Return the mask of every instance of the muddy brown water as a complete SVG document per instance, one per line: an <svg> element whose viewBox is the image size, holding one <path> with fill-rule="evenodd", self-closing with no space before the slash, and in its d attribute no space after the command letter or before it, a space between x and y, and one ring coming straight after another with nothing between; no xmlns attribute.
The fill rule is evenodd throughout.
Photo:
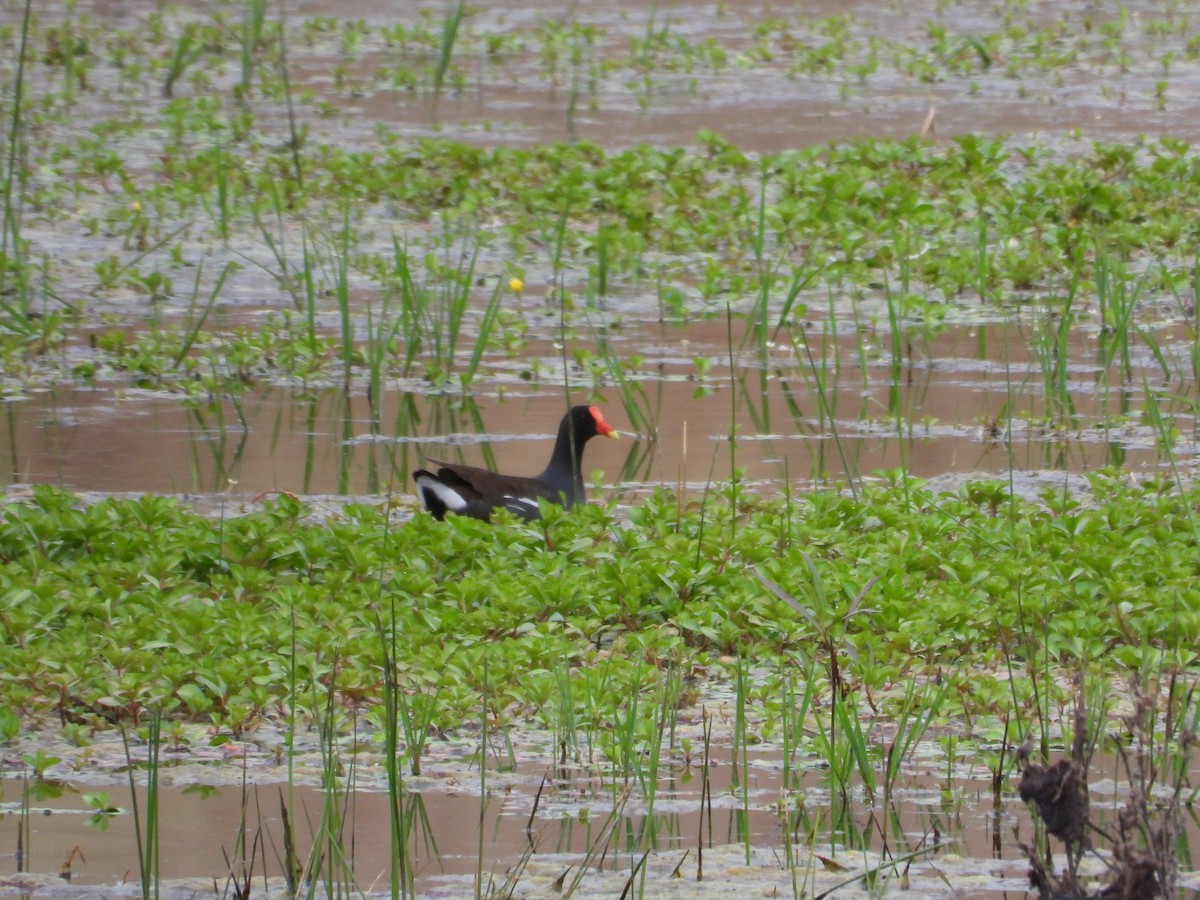
<svg viewBox="0 0 1200 900"><path fill-rule="evenodd" d="M1019 845L1037 839L1027 810L1010 789L994 798L987 766L961 759L950 767L935 747L925 746L898 782L892 804L866 802L859 787L842 802L819 766L800 772L797 792L784 792L778 749L749 753L749 770L736 771L728 747L714 748L708 775L709 799L704 799L701 761L664 768L652 817L642 801L629 802L608 839L605 822L621 793L621 783L574 768L519 764L515 770L489 772L486 800L480 802L478 768L470 763L430 762L428 775L408 779L407 800L416 815L408 859L421 897L470 895L478 869L498 885L519 871L519 896L559 896L552 882L566 872L569 882L594 848L607 844L608 852L589 861L582 896L614 896L644 847L654 846L647 884L649 897L666 891L698 896L707 883L736 883L739 891L790 891L779 803L792 796L791 825L798 869L822 890L876 865L882 853L897 858L922 850L910 864L881 875L897 888L903 879L913 897L939 895L945 887L938 873L956 879L958 896L1019 896L1025 893L1027 864ZM258 887L281 887L283 840L281 801L290 807L299 853L307 854L326 799L321 791L303 782L289 791L260 759L248 769L247 787L240 786L236 762L224 768L220 786L194 784L198 766L187 754L164 762L159 864L164 896L186 896L197 891L227 891L229 872L252 873ZM0 819L0 843L7 859L0 892L87 894L91 885L137 891L137 840L127 783L63 783L54 798L32 797L27 812L7 798ZM342 842L354 880L367 891L386 891L391 861L388 794L364 769L363 787L337 801L347 824ZM1098 758L1093 767L1093 814L1102 827L1110 826L1124 797L1113 789L1116 760ZM95 816L83 794L105 790L113 815ZM11 849L27 814L28 836L20 866L14 868ZM1190 818L1183 838L1194 846L1200 835L1200 821ZM239 855L239 831L243 825L251 849ZM7 779L8 795L18 794L23 783Z"/></svg>
<svg viewBox="0 0 1200 900"><path fill-rule="evenodd" d="M1010 799L994 810L984 781L952 781L943 800L942 785L927 779L908 785L891 821L871 822L872 812L859 804L850 804L841 823L804 822L803 849L844 860L848 872L856 870L855 851L828 843L832 826L838 842L878 849L884 842L870 829L883 827L897 856L919 845L923 836L939 842L929 859L953 854L983 861L996 889L1022 890L1025 872L1015 840L1028 839L1030 830L1023 805ZM558 817L536 816L531 834L526 831L541 774L522 773L515 788L495 792L482 807L484 872L502 882L533 841L535 869L573 869L600 837L613 793L588 782L574 790L569 783L542 796L547 808L564 805L554 794L565 794L570 808ZM702 813L696 772L685 789L674 778L663 785L654 822L659 834L656 848L664 858L684 862L684 880L696 883L697 845L712 848L739 844L782 845L780 818L766 806L780 797L778 773L751 776L752 808L745 815L729 790L729 766L717 768L712 783L717 805L710 818ZM74 786L63 799L33 805L28 872L59 874L75 846L80 850L70 867L71 886L112 884L137 878L138 864L133 818L127 812L95 820L85 811ZM235 858L244 798L239 788L223 787L211 793L173 786L162 794L161 875L167 881L227 873L226 855ZM410 848L418 890L423 893L453 886L468 890L476 871L479 849L474 824L481 819L480 799L469 791L430 790L412 794L426 820ZM344 839L360 884L385 887L390 869L389 803L386 792L357 791L352 800L353 823ZM278 789L268 786L250 790L250 835L263 830L266 850L260 850L254 871L258 879L283 875L275 853L283 851ZM631 837L645 832L646 815L623 816L607 869L628 869L631 853L641 854ZM295 807L314 820L324 804L321 792L305 787L294 790ZM113 804L129 810L128 789L110 791ZM8 815L4 832L15 829L18 816ZM926 863L917 863L914 874L929 873ZM710 878L717 874L718 864L710 862ZM4 834L4 845L12 847L12 834ZM300 840L302 851L312 840Z"/></svg>
<svg viewBox="0 0 1200 900"><path fill-rule="evenodd" d="M1150 473L1165 461L1154 430L1130 399L1140 388L1135 379L1159 377L1149 360L1138 360L1134 382L1125 385L1096 363L1097 340L1083 332L1072 338L1071 415L1055 416L1044 397L1042 364L1030 358L1016 327L983 326L995 357L979 355L980 327L952 326L916 348L894 382L888 362L876 357L861 366L854 337L840 338L842 365L821 398L809 371L797 366L789 349L772 350L768 391L759 390L760 363L753 358L731 369L723 359L724 321L673 327L665 340L658 328L626 337L628 351L644 358L636 376L644 393L647 428L631 431L619 390L606 382L599 385L601 407L625 440L590 443L584 459L585 474L599 476L600 496L630 501L658 485L695 493L730 479L735 465L754 490L781 490L782 483L856 482L880 470L899 468L924 478L955 472L991 475L1043 470L1083 471L1114 465ZM412 493L408 475L426 455L484 465L490 456L498 470L532 475L543 465L564 404L561 389L547 383L532 389L510 375L512 383L467 398L398 385L383 396L374 421L366 393L331 389L302 392L268 385L240 401L245 427L230 400L218 411L184 405L170 392L111 385L46 388L4 407L4 473L12 484L54 483L85 491L142 491L213 494L245 499L276 489L303 494ZM1185 386L1162 383L1163 403L1182 435L1173 452L1185 468L1195 459L1194 424ZM1186 354L1186 337L1159 336L1169 353ZM575 372L577 401L588 398L585 376ZM706 374L698 378L695 357L713 360ZM471 405L485 424L481 432L472 425Z"/></svg>
<svg viewBox="0 0 1200 900"><path fill-rule="evenodd" d="M820 359L843 359L823 414L813 379L793 347L770 348L768 392L757 389L761 358L746 348L736 319L732 370L723 316L659 325L652 288L628 284L614 298L624 319L618 352L643 357L637 372L651 428L588 448L585 469L599 473L600 495L629 503L658 484L698 493L740 467L754 490L854 479L901 465L912 474L1078 472L1112 464L1152 472L1164 461L1129 387L1096 366L1100 329L1085 321L1069 345L1070 417L1049 414L1041 362L1029 356L1031 321L956 321L918 338L897 379L888 365L886 326L859 333L860 317L839 306L837 352L820 338ZM1047 141L1124 140L1145 133L1200 141L1200 60L1182 51L1173 61L1164 104L1157 99L1162 44L1140 24L1178 14L1151 0L1135 0L1120 7L1139 39L1122 67L1085 62L1069 72L1006 76L1002 61L969 79L942 77L929 82L883 75L856 82L782 72L781 67L730 65L719 73L652 74L646 108L621 77L573 104L566 84L546 85L533 52L517 53L496 66L470 66L464 85L438 98L380 87L369 74L387 53L369 46L350 74L363 80L351 97L333 90L334 41L292 46L295 82L346 107L350 119L308 122L322 139L369 140L380 122L409 137L437 135L493 145L586 139L611 149L646 142L665 147L692 145L700 129L711 129L749 152L770 152L863 136L908 138L931 119L935 140L971 132ZM168 492L243 500L274 489L317 495L407 492L406 476L425 452L524 473L538 469L564 404L559 356L546 325L515 360L489 358L472 398L485 427L474 428L460 398L417 381L390 380L373 421L363 384L304 391L265 384L247 392L240 408L188 408L175 392L100 378L95 384L36 385L10 395L0 414L0 482L14 489L43 481L91 492ZM1026 885L1016 843L1032 834L1028 812L1008 793L995 811L985 773L944 781L918 769L910 773L894 818L854 802L839 826L818 772L804 776L814 845L851 863L879 854L886 832L891 850L915 847L939 833L943 848L913 866L920 895L948 893L938 871L949 874L957 896L1021 895ZM752 22L847 14L857 30L902 36L927 49L926 22L945 21L960 34L996 29L997 3L967 2L694 3L681 0L602 0L586 4L487 0L468 25L481 32L528 29L566 14L607 30L597 57L622 51L654 21L695 42L707 37L744 42ZM651 882L683 896L700 896L694 848L708 846L712 896L730 896L730 886L788 895L792 886L780 874L778 754L752 769L752 809L743 823L728 792L729 765L714 769L716 808L702 827L696 777L685 785L679 772L659 806L661 836ZM41 882L16 876L19 780L6 776L0 825L0 892L53 897L69 886L55 874L77 846L69 888L93 885L97 896L134 894L132 817L124 812L91 825L80 793L99 786L71 780L58 800L35 801L24 868L47 875ZM179 896L211 891L233 849L243 796L227 769L215 794L195 790L220 763L210 760L163 795L163 875L186 879ZM477 862L478 777L469 766L417 787L438 849L415 843L421 888L447 897L468 894ZM538 848L525 872L530 891L554 896L553 879L580 860L612 803L610 790L565 783L537 815ZM497 775L483 811L484 871L500 873L517 864L528 843L525 828L544 769L524 764L514 776ZM385 800L377 787L353 793L355 870L364 885L379 888L387 865ZM1182 436L1173 451L1185 468L1196 459L1190 385L1163 380L1153 359L1135 358L1131 385L1159 388ZM64 294L74 288L69 262L77 257L85 275L112 250L29 219L24 231L34 250L63 261ZM256 870L278 876L277 774L256 789L252 827L270 834ZM247 273L246 289L231 288L231 321L286 305L271 279ZM1077 34L1106 13L1093 2L1035 4L1030 14ZM160 6L145 0L79 0L74 9L118 28ZM1171 360L1187 359L1189 343L1172 310L1159 307L1147 319ZM375 24L416 20L417 4L374 0L355 5L354 15ZM608 857L595 896L618 896L634 857L628 849ZM310 0L288 6L291 18L346 15L340 4ZM632 430L613 386L601 385L606 414L617 428ZM323 802L312 786L298 786L294 801L311 821ZM568 370L577 401L592 385L585 372ZM115 805L129 808L126 786L105 782ZM94 97L78 125L105 115L104 101ZM621 820L620 834L638 833L645 811ZM0 7L0 24L14 26L20 5ZM534 363L550 374L531 384L520 375ZM818 336L826 296L812 297ZM749 836L756 865L746 866L740 842ZM1200 846L1195 817L1188 821L1188 846ZM550 290L533 271L528 295ZM670 872L689 848L679 881ZM444 7L427 4L436 27ZM713 361L699 379L697 357ZM21 764L5 753L10 775Z"/></svg>

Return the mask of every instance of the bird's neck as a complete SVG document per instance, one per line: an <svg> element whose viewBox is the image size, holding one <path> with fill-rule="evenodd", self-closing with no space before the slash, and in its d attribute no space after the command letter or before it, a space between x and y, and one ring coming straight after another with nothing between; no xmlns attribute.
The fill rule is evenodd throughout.
<svg viewBox="0 0 1200 900"><path fill-rule="evenodd" d="M564 421L560 428L549 464L539 479L569 493L566 499L569 504L576 502L583 496L584 490L581 465L584 441L573 434L569 421Z"/></svg>

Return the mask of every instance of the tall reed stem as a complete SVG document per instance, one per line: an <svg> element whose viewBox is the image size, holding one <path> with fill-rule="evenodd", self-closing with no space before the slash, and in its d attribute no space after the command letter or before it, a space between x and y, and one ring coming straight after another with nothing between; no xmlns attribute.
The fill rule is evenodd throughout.
<svg viewBox="0 0 1200 900"><path fill-rule="evenodd" d="M139 810L136 780L136 768L133 764L127 732L123 727L121 733L128 770L132 812L136 839L142 900L158 900L160 875L159 828L159 758L161 727L161 711L155 708L151 713L147 739L147 773L146 800L144 814Z"/></svg>
<svg viewBox="0 0 1200 900"><path fill-rule="evenodd" d="M23 183L25 178L19 176L18 164L24 91L24 77L29 27L31 18L32 0L26 0L23 11L15 80L12 114L9 132L8 157L6 163L4 209L5 220L3 229L0 229L0 261L8 255L10 237L14 255L20 255L20 226L19 203L14 203L14 193L18 182ZM4 293L7 286L5 282L6 267L0 264L0 293Z"/></svg>

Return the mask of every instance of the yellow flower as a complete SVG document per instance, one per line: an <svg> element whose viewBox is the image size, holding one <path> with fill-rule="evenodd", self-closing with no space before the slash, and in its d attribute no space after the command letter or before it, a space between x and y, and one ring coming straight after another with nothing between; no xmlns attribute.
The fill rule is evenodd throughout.
<svg viewBox="0 0 1200 900"><path fill-rule="evenodd" d="M511 291L515 293L520 293L523 289L523 282L519 277L514 277L509 280L508 285Z"/></svg>
<svg viewBox="0 0 1200 900"><path fill-rule="evenodd" d="M135 200L131 204L131 210L135 213L140 213L142 207L141 206L140 202Z"/></svg>

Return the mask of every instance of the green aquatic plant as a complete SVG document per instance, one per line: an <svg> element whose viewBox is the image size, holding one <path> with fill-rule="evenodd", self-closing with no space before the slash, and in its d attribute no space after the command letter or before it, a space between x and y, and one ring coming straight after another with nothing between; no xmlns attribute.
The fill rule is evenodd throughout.
<svg viewBox="0 0 1200 900"><path fill-rule="evenodd" d="M940 686L932 685L918 686L916 679L908 681L896 720L896 731L892 741L888 744L883 767L883 795L885 803L890 801L904 762L916 749L939 714L949 694L949 680Z"/></svg>
<svg viewBox="0 0 1200 900"><path fill-rule="evenodd" d="M812 578L811 606L804 604L767 577L756 571L755 576L768 590L802 616L816 629L827 671L830 695L828 724L817 715L817 737L818 751L827 763L833 783L844 796L850 783L850 775L856 768L868 796L875 798L875 766L869 761L862 721L847 701L850 694L841 659L843 653L851 660L858 660L858 649L848 635L848 626L855 615L872 612L861 606L874 581L870 581L847 606L844 613L834 609L834 600L827 595L823 579L811 559L801 552Z"/></svg>
<svg viewBox="0 0 1200 900"><path fill-rule="evenodd" d="M353 843L348 838L354 822L350 807L355 785L357 758L354 754L343 760L339 738L345 728L334 687L337 681L338 649L335 645L329 673L329 686L323 689L315 682L311 687L312 705L316 718L321 756L320 787L322 801L309 855L303 869L307 889L305 895L312 900L321 887L329 894L363 891L356 881L353 862Z"/></svg>
<svg viewBox="0 0 1200 900"><path fill-rule="evenodd" d="M241 29L238 35L240 50L240 81L238 86L240 99L244 102L249 99L257 54L264 43L264 31L266 19L267 0L244 0Z"/></svg>
<svg viewBox="0 0 1200 900"><path fill-rule="evenodd" d="M435 97L440 96L447 73L449 69L454 49L462 23L467 13L467 8L465 0L457 0L457 2L448 2L444 16L442 32L438 58L432 77L432 90Z"/></svg>
<svg viewBox="0 0 1200 900"><path fill-rule="evenodd" d="M674 746L676 710L691 701L691 678L728 678L739 779L754 741L780 741L785 748L785 799L800 777L799 751L824 759L835 793L857 783L885 798L892 794L906 762L943 716L965 718L971 733L990 741L1015 720L1014 739L1063 717L1063 674L1087 664L1097 722L1107 716L1098 686L1135 668L1151 678L1181 672L1170 715L1173 740L1160 756L1162 771L1184 765L1183 730L1196 721L1188 640L1200 611L1193 579L1196 533L1186 522L1196 494L1165 483L1134 484L1111 473L1094 477L1095 505L1056 496L1033 503L1009 496L1001 481L934 495L914 479L905 490L895 479L865 484L860 497L822 491L793 497L792 540L779 541L784 502L743 495L733 538L724 520L733 508L716 494L707 503L712 535L701 536L700 514L662 495L618 521L603 506L562 510L538 527L413 519L397 526L387 504L350 504L320 521L297 499L281 495L255 511L206 520L167 498L112 499L85 505L68 493L40 488L29 502L7 502L0 517L1 628L14 665L0 672L0 702L31 723L59 711L146 724L161 701L166 724L193 721L251 736L258 724L284 715L290 732L316 724L322 749L323 808L311 836L318 850L293 851L323 888L348 887L356 746L383 749L394 770L393 847L406 847L421 821L398 777L435 730L478 740L486 777L514 757L508 738L519 716L542 716L558 733L549 756L596 767L615 803L658 794ZM663 818L621 838L621 847L641 856L670 823ZM788 577L791 591L767 589L745 566ZM796 817L789 826L800 841L825 826ZM731 649L743 659L733 671L721 657ZM877 720L897 727L879 740ZM401 893L412 871L396 870ZM71 664L86 647L88 666ZM949 652L961 667L945 669Z"/></svg>
<svg viewBox="0 0 1200 900"><path fill-rule="evenodd" d="M400 737L402 728L411 771L414 776L420 775L420 759L428 732L428 722L414 729L413 717L397 677L397 652L394 601L392 597L390 622L386 628L377 613L377 624L384 663L382 703L379 708L384 739L384 764L388 789L391 852L390 885L393 898L413 894L413 866L409 846L412 804L407 801L402 770Z"/></svg>
<svg viewBox="0 0 1200 900"><path fill-rule="evenodd" d="M175 85L190 67L197 62L206 51L206 40L211 37L199 22L187 22L181 29L168 65L162 88L163 95L168 98L173 96Z"/></svg>
<svg viewBox="0 0 1200 900"><path fill-rule="evenodd" d="M381 540L382 509L356 503L320 527L305 522L305 506L281 496L262 512L212 523L166 498L114 499L80 508L71 494L39 487L30 503L7 503L0 521L0 577L7 598L0 621L13 663L0 674L0 704L29 715L83 702L129 720L156 694L175 702L171 716L247 727L288 696L286 674L262 648L295 646L296 683L326 677L314 661L337 649L342 662L333 690L378 692L377 634L371 610L380 578L410 600L396 607L397 627L408 636L410 676L439 690L410 709L416 729L470 716L470 658L447 658L444 634L469 645L487 637L503 649L490 658L496 702L541 706L553 694L564 659L580 670L570 692L574 720L591 748L599 745L620 697L633 701L643 676L639 669L602 663L614 653L701 660L740 646L764 660L815 640L834 691L845 691L848 653L858 654L856 677L872 684L872 670L915 658L932 667L949 650L978 666L1004 665L1006 646L1018 689L1028 662L1041 681L1094 646L1108 645L1107 665L1137 665L1181 644L1199 613L1187 561L1195 535L1188 525L1186 494L1098 475L1095 488L1107 497L1103 508L1043 507L1004 496L1002 518L980 494L931 495L917 483L864 485L858 497L819 493L793 498L793 543L779 546L781 504L741 494L736 531L728 525L733 509L714 495L702 509L682 510L669 496L637 507L619 530L601 506L561 512L543 524L554 530L552 547L541 528L493 528L465 522L448 527L419 516ZM798 616L787 603L764 607L762 587L730 559L771 572L819 571ZM872 582L870 629L860 627L865 598L855 607L845 585ZM637 717L623 717L619 757L631 761L639 735L628 731ZM982 683L964 685L955 703L974 709L972 696L991 697ZM92 647L86 671L70 663L82 641ZM169 649L179 634L196 653L186 657ZM591 641L600 634L611 649L602 657ZM1023 616L1028 644L1012 643ZM141 612L158 609L152 635ZM1172 604L1150 603L1147 584ZM72 584L70 608L60 598L65 584ZM103 622L103 640L94 639L96 620Z"/></svg>

